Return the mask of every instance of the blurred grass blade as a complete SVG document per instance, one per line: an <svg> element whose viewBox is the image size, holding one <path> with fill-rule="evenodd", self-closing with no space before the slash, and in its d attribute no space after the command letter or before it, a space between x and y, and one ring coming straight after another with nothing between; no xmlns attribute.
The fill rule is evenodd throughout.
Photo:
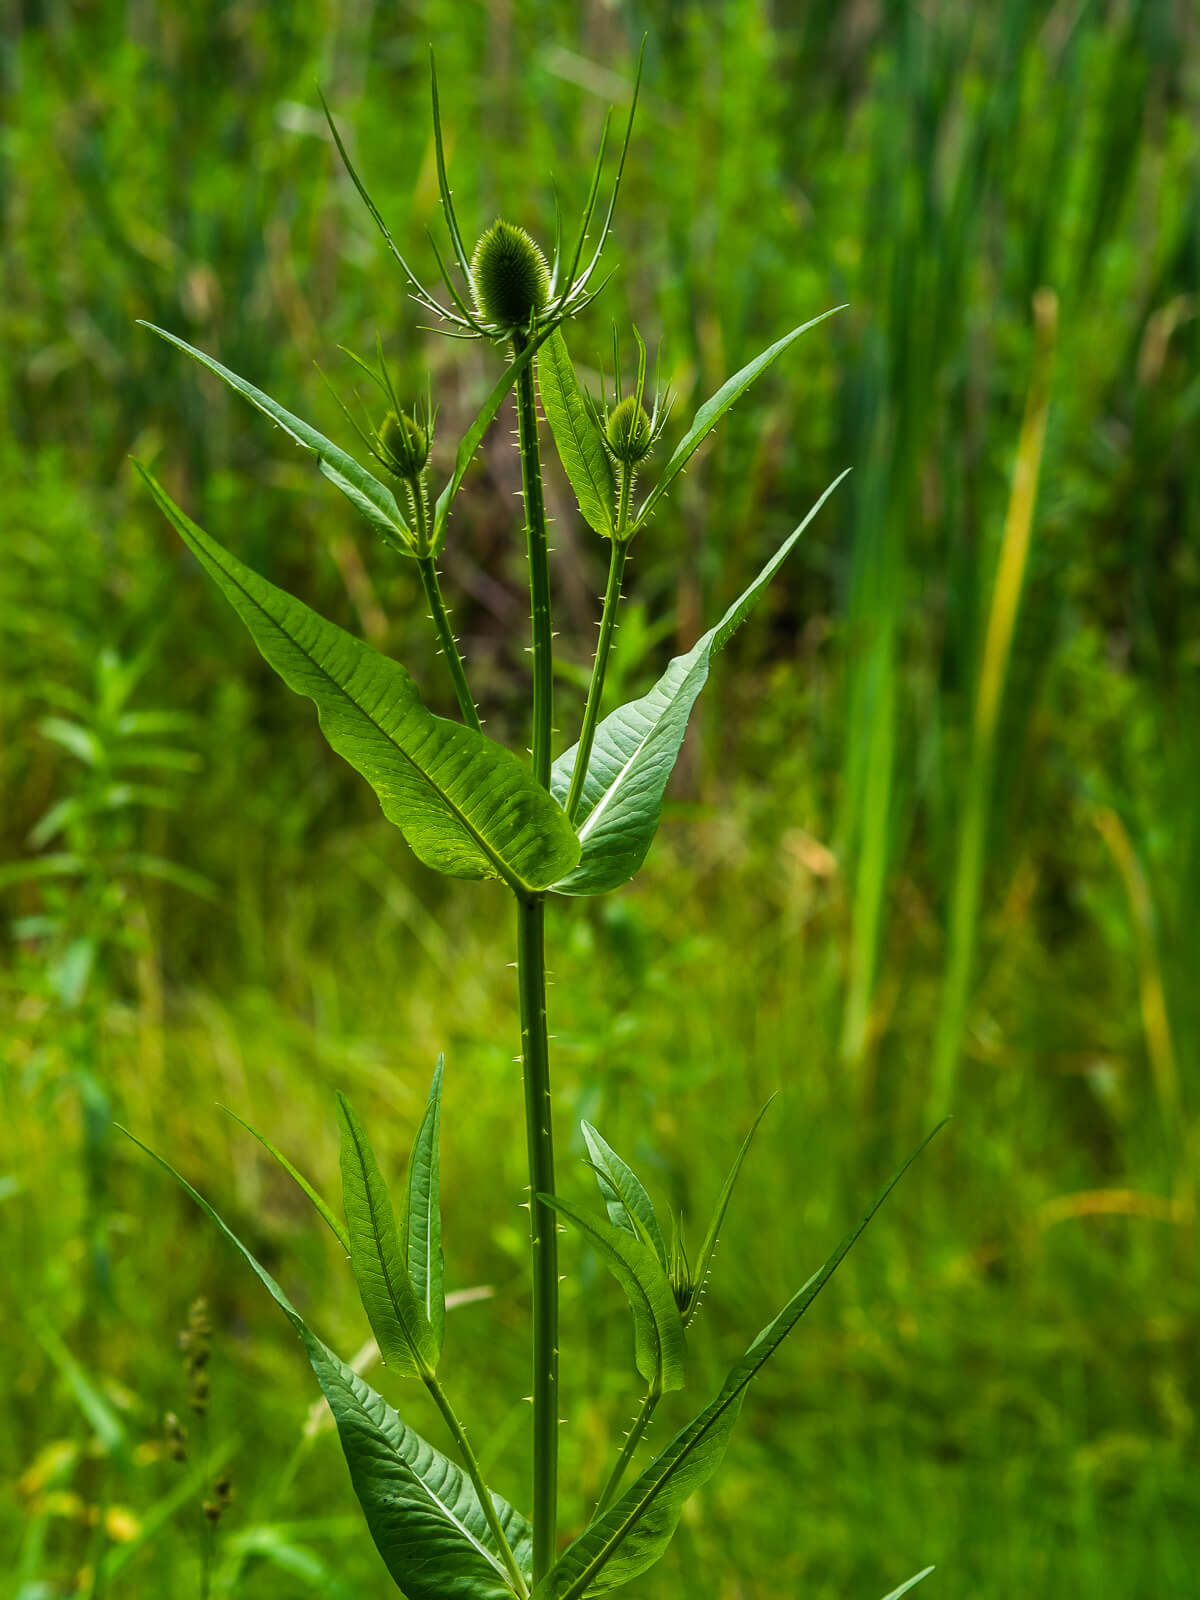
<svg viewBox="0 0 1200 1600"><path fill-rule="evenodd" d="M632 522L631 533L645 525L656 507L697 449L725 414L768 367L802 334L845 307L837 305L793 330L770 346L725 382L697 411L691 425L669 459L658 482L643 502Z"/></svg>
<svg viewBox="0 0 1200 1600"><path fill-rule="evenodd" d="M277 1147L247 1121L229 1107L223 1105L222 1109L255 1138L306 1195L349 1257L351 1250L350 1238L345 1228L332 1209L303 1175Z"/></svg>
<svg viewBox="0 0 1200 1600"><path fill-rule="evenodd" d="M628 1298L635 1320L635 1362L638 1372L654 1392L665 1393L681 1388L685 1380L684 1366L685 1344L683 1323L663 1266L649 1246L609 1221L596 1217L560 1198L542 1195L543 1202L572 1223L600 1252Z"/></svg>
<svg viewBox="0 0 1200 1600"><path fill-rule="evenodd" d="M1057 300L1050 290L1042 290L1035 296L1036 344L1034 367L1017 449L1010 497L976 687L970 755L960 824L958 852L950 906L946 969L935 1044L931 1098L933 1112L940 1115L952 1100L977 945L999 719L1027 565L1051 393L1057 333Z"/></svg>
<svg viewBox="0 0 1200 1600"><path fill-rule="evenodd" d="M313 1334L278 1284L208 1203L169 1163L122 1127L127 1136L176 1180L242 1256L297 1331L337 1425L352 1481L373 1539L391 1576L409 1600L445 1600L448 1593L465 1600L512 1600L512 1592L475 1489L459 1468L408 1427L391 1407ZM533 1547L528 1522L499 1496L492 1496L502 1529L523 1571L529 1568Z"/></svg>
<svg viewBox="0 0 1200 1600"><path fill-rule="evenodd" d="M427 1377L436 1369L440 1346L436 1344L430 1321L410 1279L387 1187L363 1126L343 1094L337 1096L344 1206L351 1243L351 1261L363 1306L384 1361L398 1373Z"/></svg>
<svg viewBox="0 0 1200 1600"><path fill-rule="evenodd" d="M64 1379L102 1449L110 1455L121 1456L127 1452L128 1440L125 1424L110 1402L51 1325L39 1313L31 1313L30 1321L33 1332L46 1355Z"/></svg>
<svg viewBox="0 0 1200 1600"><path fill-rule="evenodd" d="M758 1113L737 1154L719 1195L709 1226L702 1243L697 1260L690 1301L685 1318L685 1327L690 1323L698 1308L727 1208L746 1156L756 1132L772 1101L770 1099Z"/></svg>
<svg viewBox="0 0 1200 1600"><path fill-rule="evenodd" d="M904 1583L884 1597L884 1600L901 1600L901 1597L908 1593L920 1583L931 1573L935 1570L931 1564L916 1574Z"/></svg>
<svg viewBox="0 0 1200 1600"><path fill-rule="evenodd" d="M317 457L320 470L360 511L389 545L401 553L409 554L413 536L390 489L322 434L216 360L160 327L140 319L140 324L183 351L218 376L285 431L298 444Z"/></svg>
<svg viewBox="0 0 1200 1600"><path fill-rule="evenodd" d="M657 1562L670 1542L688 1497L710 1479L719 1466L747 1387L813 1303L902 1176L940 1130L941 1123L922 1142L883 1189L858 1224L850 1230L827 1260L757 1337L729 1373L718 1396L678 1434L614 1504L576 1539L538 1586L531 1600L578 1600L632 1580Z"/></svg>
<svg viewBox="0 0 1200 1600"><path fill-rule="evenodd" d="M583 399L569 351L560 330L555 329L539 357L537 371L539 392L560 460L573 489L584 518L594 531L611 539L614 531L615 482L612 464L599 431Z"/></svg>
<svg viewBox="0 0 1200 1600"><path fill-rule="evenodd" d="M715 626L687 654L674 658L649 694L614 711L597 728L578 815L582 850L578 866L553 884L554 891L570 896L603 893L631 879L641 865L656 832L664 793L682 746L691 710L708 677L711 659L744 621L800 537L845 476L844 472L825 490L802 521ZM552 765L551 792L562 802L568 797L577 746L573 746Z"/></svg>
<svg viewBox="0 0 1200 1600"><path fill-rule="evenodd" d="M660 1225L648 1193L632 1170L611 1148L594 1127L588 1121L581 1121L581 1128L591 1159L592 1166L612 1224L651 1244L664 1269L667 1264L667 1253Z"/></svg>
<svg viewBox="0 0 1200 1600"><path fill-rule="evenodd" d="M409 1159L400 1216L402 1250L410 1282L431 1331L435 1365L441 1354L444 1339L445 1305L439 1170L439 1137L444 1056L439 1056L423 1120L416 1136Z"/></svg>
<svg viewBox="0 0 1200 1600"><path fill-rule="evenodd" d="M138 468L161 509L243 619L262 655L293 690L314 700L326 739L375 789L385 815L398 826L418 858L433 869L460 878L500 877L519 893L546 887L578 860L579 844L560 806L538 785L516 755L468 727L435 716L422 705L414 682L404 668L321 616L247 567L188 519L140 463Z"/></svg>

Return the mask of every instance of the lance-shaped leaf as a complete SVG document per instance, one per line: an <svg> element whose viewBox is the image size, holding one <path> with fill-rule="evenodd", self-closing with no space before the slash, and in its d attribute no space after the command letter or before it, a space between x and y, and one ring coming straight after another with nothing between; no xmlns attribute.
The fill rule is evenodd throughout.
<svg viewBox="0 0 1200 1600"><path fill-rule="evenodd" d="M612 1223L652 1246L661 1264L666 1267L667 1254L661 1229L652 1203L645 1189L630 1167L616 1154L592 1125L584 1120L581 1126L598 1184Z"/></svg>
<svg viewBox="0 0 1200 1600"><path fill-rule="evenodd" d="M396 1411L316 1337L273 1278L208 1203L172 1166L130 1134L130 1138L170 1174L240 1253L294 1326L334 1417L355 1488L370 1531L390 1575L409 1600L512 1600L512 1590L474 1486L460 1469L406 1425ZM512 1506L493 1493L498 1520L522 1572L528 1573L532 1559L531 1526Z"/></svg>
<svg viewBox="0 0 1200 1600"><path fill-rule="evenodd" d="M269 396L211 357L169 332L143 320L142 325L193 358L214 373L284 430L298 444L317 457L320 470L366 517L389 545L406 553L410 551L413 537L391 490L360 465L357 461L300 418L288 411Z"/></svg>
<svg viewBox="0 0 1200 1600"><path fill-rule="evenodd" d="M410 1154L400 1215L402 1248L409 1278L432 1334L436 1361L440 1356L444 1338L445 1308L439 1174L439 1143L441 1100L444 1057L439 1056L426 1109Z"/></svg>
<svg viewBox="0 0 1200 1600"><path fill-rule="evenodd" d="M350 1254L350 1240L348 1232L331 1207L287 1157L268 1139L237 1113L226 1107L222 1107L262 1145L309 1199L346 1253Z"/></svg>
<svg viewBox="0 0 1200 1600"><path fill-rule="evenodd" d="M638 510L632 524L631 533L643 527L676 478L707 436L725 414L762 373L793 343L804 333L844 307L838 305L796 328L762 352L723 384L698 410L688 431L669 459L658 481Z"/></svg>
<svg viewBox="0 0 1200 1600"><path fill-rule="evenodd" d="M400 1373L427 1377L434 1371L440 1351L424 1307L413 1285L400 1242L388 1190L361 1122L343 1095L337 1095L341 1148L343 1200L351 1244L351 1262L363 1306L384 1361Z"/></svg>
<svg viewBox="0 0 1200 1600"><path fill-rule="evenodd" d="M564 338L556 329L539 356L537 372L539 391L561 463L575 493L584 518L593 530L611 539L614 531L615 480L612 465L594 418L585 403Z"/></svg>
<svg viewBox="0 0 1200 1600"><path fill-rule="evenodd" d="M372 784L386 816L401 830L417 857L433 869L460 878L500 877L519 893L549 886L578 860L579 844L561 808L512 753L475 731L427 711L407 671L252 571L187 518L153 477L138 465L156 501L244 621L262 655L293 690L313 700L329 745Z"/></svg>
<svg viewBox="0 0 1200 1600"><path fill-rule="evenodd" d="M614 1504L576 1539L534 1591L533 1600L582 1600L582 1596L613 1588L640 1575L662 1556L674 1532L686 1500L711 1477L721 1463L728 1438L749 1384L812 1304L901 1177L943 1124L939 1124L896 1173L861 1219L821 1267L756 1338L730 1372L719 1394L677 1435Z"/></svg>
<svg viewBox="0 0 1200 1600"><path fill-rule="evenodd" d="M740 1148L722 1187L708 1228L701 1246L692 1283L690 1299L684 1315L685 1327L689 1324L698 1308L727 1208L746 1156L758 1127L770 1106L769 1100L760 1111Z"/></svg>
<svg viewBox="0 0 1200 1600"><path fill-rule="evenodd" d="M651 1248L624 1230L559 1198L540 1194L538 1198L574 1224L599 1250L627 1296L633 1312L635 1329L635 1363L640 1376L655 1390L664 1394L683 1387L685 1344L682 1320L665 1272Z"/></svg>
<svg viewBox="0 0 1200 1600"><path fill-rule="evenodd" d="M658 826L663 795L683 742L691 710L708 677L711 659L742 623L809 524L844 477L845 472L827 488L803 520L715 627L708 631L689 652L672 660L661 678L645 696L610 713L597 727L577 819L582 852L577 868L553 884L554 891L571 896L603 893L631 879L643 862ZM553 764L551 791L562 802L569 793L577 746L573 746Z"/></svg>

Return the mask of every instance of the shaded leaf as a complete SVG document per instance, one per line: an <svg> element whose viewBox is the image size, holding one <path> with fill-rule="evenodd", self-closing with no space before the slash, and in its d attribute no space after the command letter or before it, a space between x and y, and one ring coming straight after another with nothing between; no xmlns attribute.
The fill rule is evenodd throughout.
<svg viewBox="0 0 1200 1600"><path fill-rule="evenodd" d="M742 623L809 524L844 477L844 472L827 488L803 520L718 623L684 655L674 658L649 693L611 713L597 727L577 819L582 851L577 867L552 885L556 892L573 896L603 893L629 880L641 866L657 829L663 796L683 743L692 706L708 678L711 659ZM553 765L550 791L562 802L569 794L577 746L572 746Z"/></svg>
<svg viewBox="0 0 1200 1600"><path fill-rule="evenodd" d="M537 373L540 396L561 462L575 493L584 518L596 532L611 538L614 531L615 480L612 465L596 423L585 403L564 338L556 328L539 356Z"/></svg>
<svg viewBox="0 0 1200 1600"><path fill-rule="evenodd" d="M435 1363L440 1357L444 1339L445 1307L439 1173L439 1134L444 1057L439 1055L426 1110L411 1151L406 1176L404 1197L400 1214L401 1243L409 1279L432 1333Z"/></svg>
<svg viewBox="0 0 1200 1600"><path fill-rule="evenodd" d="M662 1264L649 1246L609 1221L596 1217L560 1198L540 1195L539 1199L565 1217L598 1248L628 1298L635 1320L635 1363L639 1373L653 1389L665 1393L683 1387L685 1343L682 1320Z"/></svg>
<svg viewBox="0 0 1200 1600"><path fill-rule="evenodd" d="M727 380L698 410L688 431L669 459L658 482L638 510L631 531L635 532L645 525L657 505L703 441L725 414L762 373L802 334L845 307L838 305L793 330L769 347Z"/></svg>
<svg viewBox="0 0 1200 1600"><path fill-rule="evenodd" d="M314 1206L348 1256L351 1250L350 1237L345 1227L328 1204L283 1153L269 1140L236 1112L228 1107L221 1107L237 1122L258 1141L292 1179Z"/></svg>
<svg viewBox="0 0 1200 1600"><path fill-rule="evenodd" d="M344 1206L351 1243L351 1261L363 1306L384 1361L400 1373L428 1376L436 1367L439 1352L424 1307L410 1279L386 1185L363 1126L343 1094L337 1096Z"/></svg>
<svg viewBox="0 0 1200 1600"><path fill-rule="evenodd" d="M645 1189L630 1167L616 1154L592 1125L584 1120L581 1127L601 1193L613 1224L642 1239L651 1245L663 1266L667 1266L667 1254L661 1229L652 1203Z"/></svg>
<svg viewBox="0 0 1200 1600"><path fill-rule="evenodd" d="M336 1422L352 1479L374 1541L392 1577L409 1600L507 1600L513 1594L477 1495L466 1474L413 1431L381 1397L317 1339L276 1282L203 1197L168 1163L131 1135L127 1135L174 1178L241 1254L298 1332ZM529 1572L532 1558L531 1530L525 1519L498 1495L492 1495L500 1523L522 1571Z"/></svg>
<svg viewBox="0 0 1200 1600"><path fill-rule="evenodd" d="M615 1503L574 1541L534 1591L533 1600L573 1600L626 1583L654 1565L666 1550L688 1497L712 1477L723 1457L727 1441L749 1384L811 1305L904 1173L944 1124L940 1124L923 1141L884 1188L858 1224L845 1237L823 1265L756 1338L730 1372L719 1394L676 1436Z"/></svg>
<svg viewBox="0 0 1200 1600"><path fill-rule="evenodd" d="M304 421L287 410L266 394L211 357L166 330L140 319L140 324L183 351L215 374L283 429L298 444L317 457L321 472L364 514L376 530L392 548L409 554L413 536L391 490L364 468L352 457Z"/></svg>
<svg viewBox="0 0 1200 1600"><path fill-rule="evenodd" d="M158 504L245 622L260 652L291 688L315 701L322 729L332 748L366 778L378 794L384 814L401 830L417 857L432 868L460 878L502 877L514 890L529 892L546 886L578 860L579 844L563 811L513 754L476 731L434 715L422 705L414 682L404 668L322 617L251 570L189 520L145 468L138 467Z"/></svg>

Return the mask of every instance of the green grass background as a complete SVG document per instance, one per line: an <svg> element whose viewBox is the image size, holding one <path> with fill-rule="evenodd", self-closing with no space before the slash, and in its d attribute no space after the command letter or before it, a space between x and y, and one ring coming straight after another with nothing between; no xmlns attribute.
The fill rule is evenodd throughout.
<svg viewBox="0 0 1200 1600"><path fill-rule="evenodd" d="M930 1596L1155 1597L1194 1595L1200 1562L1195 1181L1200 939L1200 37L1193 8L1160 0L994 0L989 4L504 0L399 4L30 0L4 11L0 388L0 913L0 1592L26 1599L198 1595L202 1490L162 1450L162 1416L188 1399L175 1333L204 1294L215 1326L210 1444L231 1459L236 1499L220 1530L216 1591L254 1600L389 1593L330 1434L303 1438L314 1387L290 1330L194 1209L111 1126L125 1121L207 1191L333 1344L352 1352L366 1332L346 1266L296 1193L216 1103L232 1106L336 1191L333 1089L350 1093L398 1174L438 1051L447 1052L444 1176L449 1285L495 1291L451 1315L444 1375L498 1488L527 1501L524 1159L510 926L504 894L422 872L147 504L127 457L147 458L194 517L260 569L406 661L438 710L452 703L423 625L418 585L274 429L133 321L169 326L342 439L314 360L351 386L337 343L384 347L414 395L432 373L443 462L497 370L494 352L427 335L337 162L316 111L322 84L382 209L424 272L439 219L428 110L427 45L436 45L456 202L471 235L501 211L549 242L551 176L576 214L606 105L627 103L638 38L648 35L645 81L605 297L571 337L580 365L598 369L611 317L638 321L676 392L675 429L724 376L789 327L844 299L851 308L804 338L735 413L636 548L609 703L636 693L736 593L836 471L856 469L713 674L646 870L625 894L551 908L561 1187L586 1197L577 1120L590 1117L697 1231L744 1128L779 1089L733 1209L675 1413L697 1405L948 1100L956 1116L758 1386L719 1479L690 1504L674 1546L639 1595L874 1599L928 1561ZM445 579L490 733L525 742L526 599L508 418L492 432L452 520ZM592 1258L565 1241L564 1527L584 1517L638 1396L620 1293ZM1036 516L994 746L983 764L971 728L1044 287L1058 296L1057 352ZM563 742L579 713L605 557L553 477ZM429 1406L384 1380L389 1396L441 1443Z"/></svg>

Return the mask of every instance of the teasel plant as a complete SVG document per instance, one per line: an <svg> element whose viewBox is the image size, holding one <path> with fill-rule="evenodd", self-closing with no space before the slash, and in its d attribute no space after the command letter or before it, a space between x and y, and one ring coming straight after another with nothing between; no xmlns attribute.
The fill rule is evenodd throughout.
<svg viewBox="0 0 1200 1600"><path fill-rule="evenodd" d="M701 444L759 376L830 311L793 328L717 388L657 467L670 401L648 395L646 346L635 330L636 379L623 390L620 343L614 334L614 395L591 396L580 383L563 329L597 297L633 128L642 60L598 240L587 250L605 166L608 122L573 245L564 248L560 214L549 261L524 227L496 219L468 252L450 196L435 72L431 84L436 169L452 261L433 246L444 300L425 287L395 243L325 107L335 145L417 304L441 333L493 343L507 362L457 448L452 474L431 502L428 489L433 399L406 411L377 346L375 363L353 357L380 393L377 420L345 411L380 476L252 384L166 330L152 329L221 378L286 432L362 514L390 554L416 561L461 720L432 714L409 671L253 571L186 516L147 467L136 464L154 501L245 623L259 651L289 687L313 701L326 740L375 789L383 811L424 866L459 879L499 879L513 896L531 1219L532 1516L491 1490L443 1380L445 1320L439 1165L443 1064L439 1060L396 1207L361 1118L339 1094L342 1215L260 1134L345 1249L369 1325L393 1380L417 1379L441 1412L455 1460L418 1435L397 1410L319 1339L276 1282L192 1185L155 1154L243 1257L297 1331L336 1423L365 1521L394 1582L412 1600L577 1600L633 1581L664 1555L689 1497L716 1473L750 1384L816 1299L923 1143L821 1265L750 1344L714 1397L645 1464L637 1456L662 1398L686 1385L686 1329L697 1314L730 1198L757 1123L738 1151L692 1265L678 1221L664 1229L644 1184L589 1123L582 1131L603 1212L558 1192L555 1169L546 984L545 910L548 897L584 898L620 890L640 869L657 831L665 791L714 658L748 616L844 475L832 483L724 614L642 697L601 716L605 677L632 545L664 503ZM483 435L515 388L532 633L531 762L484 734L436 572L452 506ZM571 1407L560 1399L558 1232L565 1223L600 1254L629 1300L633 1318L633 1365L646 1393L587 1524L561 1547L558 1535L558 1436ZM555 756L550 575L537 397L584 522L609 545L609 572L586 707L575 743ZM926 1576L928 1567L893 1592L893 1600Z"/></svg>

